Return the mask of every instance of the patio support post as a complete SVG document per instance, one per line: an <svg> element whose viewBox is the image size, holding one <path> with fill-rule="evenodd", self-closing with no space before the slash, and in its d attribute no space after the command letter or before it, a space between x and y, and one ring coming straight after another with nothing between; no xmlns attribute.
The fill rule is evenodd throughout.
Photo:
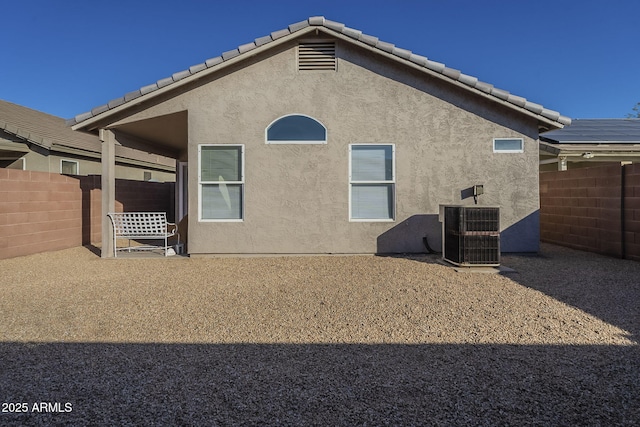
<svg viewBox="0 0 640 427"><path fill-rule="evenodd" d="M558 159L558 170L561 171L566 171L567 169L567 160L566 156L559 156Z"/></svg>
<svg viewBox="0 0 640 427"><path fill-rule="evenodd" d="M101 184L101 203L102 209L101 214L102 234L102 241L101 258L114 257L113 239L112 228L107 214L115 211L115 136L113 131L108 129L100 129L100 138L102 142L102 154L101 165L102 169Z"/></svg>

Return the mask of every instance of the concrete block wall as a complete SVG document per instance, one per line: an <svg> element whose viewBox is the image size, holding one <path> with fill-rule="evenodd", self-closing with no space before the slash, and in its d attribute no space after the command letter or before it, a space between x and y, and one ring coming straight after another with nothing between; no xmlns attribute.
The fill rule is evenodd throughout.
<svg viewBox="0 0 640 427"><path fill-rule="evenodd" d="M175 183L162 183L116 179L116 199L115 208L116 212L167 212L168 221L173 221L175 207L174 193ZM83 194L83 215L85 219L83 223L83 244L99 243L101 239L101 176L95 175L80 177Z"/></svg>
<svg viewBox="0 0 640 427"><path fill-rule="evenodd" d="M640 165L632 165L622 166L617 163L604 166L542 173L540 177L540 225L542 241L602 254L640 260L640 215L638 214L640 190ZM624 199L622 193L623 189L623 173L624 175ZM624 205L624 216L621 214Z"/></svg>
<svg viewBox="0 0 640 427"><path fill-rule="evenodd" d="M101 242L101 177L96 175L75 177L43 172L26 171L9 169L0 169L0 259L9 258ZM166 211L170 220L174 213L174 183L159 183L139 181L116 180L116 211Z"/></svg>
<svg viewBox="0 0 640 427"><path fill-rule="evenodd" d="M77 178L52 173L4 169L0 169L0 259L78 246L82 244L82 192Z"/></svg>
<svg viewBox="0 0 640 427"><path fill-rule="evenodd" d="M627 258L640 261L640 164L624 165L625 175L625 237Z"/></svg>

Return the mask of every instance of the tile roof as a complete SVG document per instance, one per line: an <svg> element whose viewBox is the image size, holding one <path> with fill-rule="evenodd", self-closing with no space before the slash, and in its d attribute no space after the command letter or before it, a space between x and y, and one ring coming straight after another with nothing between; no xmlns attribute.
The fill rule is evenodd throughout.
<svg viewBox="0 0 640 427"><path fill-rule="evenodd" d="M61 147L67 147L101 154L101 141L93 134L76 132L67 127L63 118L55 116L5 101L0 99L0 130L16 136L21 139L49 150Z"/></svg>
<svg viewBox="0 0 640 427"><path fill-rule="evenodd" d="M543 133L540 135L540 139L549 143L562 144L640 144L640 118L631 118L627 119L577 119L572 121L571 125L564 128Z"/></svg>
<svg viewBox="0 0 640 427"><path fill-rule="evenodd" d="M73 126L138 98L152 93L162 88L176 83L186 78L209 69L214 68L227 61L286 36L311 27L326 29L328 33L334 32L370 46L395 57L399 60L409 61L425 69L431 71L495 98L539 116L552 122L557 122L560 126L571 124L571 119L555 111L544 108L542 105L534 103L484 82L479 81L476 77L464 74L457 70L447 67L443 64L380 40L376 37L364 34L358 30L347 27L343 24L326 19L321 16L314 16L263 37L257 38L253 42L242 45L235 49L225 52L220 56L208 60L141 88L77 116L67 121L67 125Z"/></svg>
<svg viewBox="0 0 640 427"><path fill-rule="evenodd" d="M74 131L66 125L65 119L6 101L0 99L0 140L2 132L15 136L24 141L45 148L46 150L71 153L94 158L100 158L102 150L101 140L94 134ZM136 150L121 151L116 147L116 156L118 161L126 164L139 165L171 171L174 170L175 161L173 159Z"/></svg>

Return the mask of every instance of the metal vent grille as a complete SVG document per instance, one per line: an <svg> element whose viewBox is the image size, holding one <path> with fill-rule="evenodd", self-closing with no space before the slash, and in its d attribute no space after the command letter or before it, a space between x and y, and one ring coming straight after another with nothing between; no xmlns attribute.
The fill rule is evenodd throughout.
<svg viewBox="0 0 640 427"><path fill-rule="evenodd" d="M457 265L467 266L474 265L482 265L495 266L500 264L499 208L489 207L474 207L446 206L445 210L444 227L444 258Z"/></svg>
<svg viewBox="0 0 640 427"><path fill-rule="evenodd" d="M312 43L303 43L298 46L298 71L312 71L323 70L336 71L335 42L314 42Z"/></svg>

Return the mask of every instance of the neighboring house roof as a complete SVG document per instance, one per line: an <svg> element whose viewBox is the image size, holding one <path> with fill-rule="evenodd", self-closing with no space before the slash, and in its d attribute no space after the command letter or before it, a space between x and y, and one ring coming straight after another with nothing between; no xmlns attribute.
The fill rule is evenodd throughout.
<svg viewBox="0 0 640 427"><path fill-rule="evenodd" d="M541 140L552 143L569 144L640 144L640 119L576 119L567 127L543 133L540 136Z"/></svg>
<svg viewBox="0 0 640 427"><path fill-rule="evenodd" d="M15 136L17 140L36 145L50 151L72 154L99 159L101 155L101 142L96 135L74 131L66 125L65 119L2 100L0 100L0 132ZM120 153L116 153L118 161L129 164L156 168L174 172L175 160L142 152L135 152L130 149L120 149ZM8 143L6 150L17 151L17 143ZM23 148L19 151L27 152Z"/></svg>
<svg viewBox="0 0 640 427"><path fill-rule="evenodd" d="M66 127L65 119L2 100L0 100L0 130L48 150L65 151L69 148L101 153L101 147L99 139L94 135L76 132Z"/></svg>
<svg viewBox="0 0 640 427"><path fill-rule="evenodd" d="M236 59L250 56L288 39L290 35L298 36L315 31L320 31L374 50L379 53L422 70L431 75L453 83L528 114L532 114L541 121L558 128L571 123L571 119L554 111L481 81L475 77L468 75L405 49L400 48L337 22L328 20L320 15L297 23L226 52L219 56L146 86L68 120L67 124L75 129L79 129L113 113L120 111L132 103L136 104L174 88L190 82L219 69L230 63L235 63Z"/></svg>
<svg viewBox="0 0 640 427"><path fill-rule="evenodd" d="M540 148L542 152L556 156L578 156L589 159L607 157L611 157L612 160L621 157L627 158L640 156L640 118L638 119L577 119L572 121L571 125L564 128L547 132L540 134Z"/></svg>

